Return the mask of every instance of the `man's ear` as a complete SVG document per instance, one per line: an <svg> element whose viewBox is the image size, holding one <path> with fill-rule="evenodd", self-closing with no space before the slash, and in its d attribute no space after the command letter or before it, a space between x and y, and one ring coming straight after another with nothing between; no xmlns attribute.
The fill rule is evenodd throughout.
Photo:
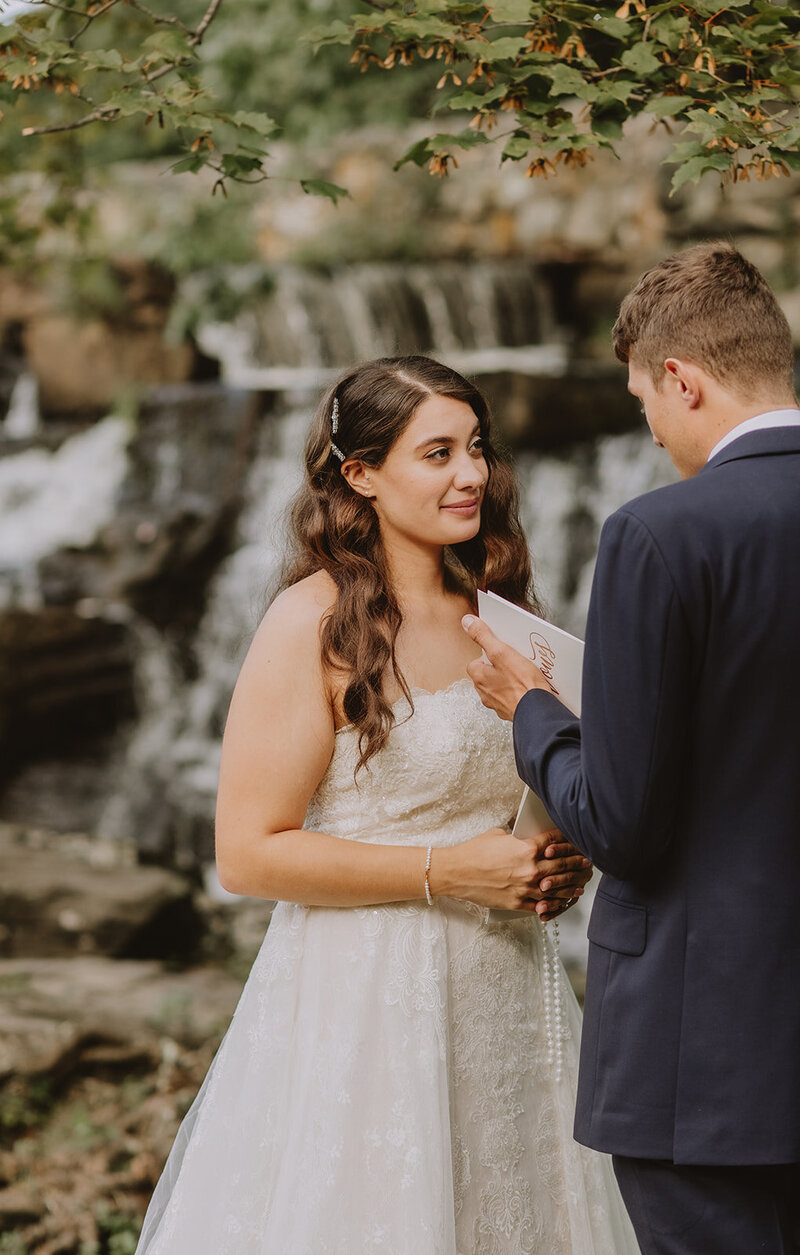
<svg viewBox="0 0 800 1255"><path fill-rule="evenodd" d="M664 361L665 375L665 381L673 385L684 404L690 409L696 409L702 402L704 391L704 382L703 371L695 364L682 359L669 358Z"/></svg>
<svg viewBox="0 0 800 1255"><path fill-rule="evenodd" d="M372 482L371 469L358 459L352 458L345 460L341 468L341 472L353 491L367 499L372 499L374 495L374 488Z"/></svg>

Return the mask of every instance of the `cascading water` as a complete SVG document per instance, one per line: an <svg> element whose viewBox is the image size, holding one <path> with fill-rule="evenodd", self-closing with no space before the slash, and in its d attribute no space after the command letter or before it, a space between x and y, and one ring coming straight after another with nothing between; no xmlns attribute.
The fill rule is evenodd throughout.
<svg viewBox="0 0 800 1255"><path fill-rule="evenodd" d="M97 829L110 836L134 839L144 853L162 854L168 848L176 865L190 867L211 857L210 839L219 762L221 736L227 707L246 648L264 609L282 561L282 516L300 481L303 445L313 404L311 395L287 396L285 411L262 426L259 443L246 478L243 503L231 552L218 569L208 591L207 608L193 643L198 678L187 686L159 649L158 684L152 689L147 669L154 650L145 648L139 684L141 718L119 766L120 787L103 810Z"/></svg>
<svg viewBox="0 0 800 1255"><path fill-rule="evenodd" d="M576 635L584 635L596 551L602 522L624 502L676 479L677 475L665 452L655 447L647 431L600 437L595 441L554 455L522 451L515 460L521 486L521 505L524 527L532 550L539 593L555 623Z"/></svg>
<svg viewBox="0 0 800 1255"><path fill-rule="evenodd" d="M18 452L13 447L0 461L0 604L35 605L42 599L36 568L37 562L60 544L81 548L93 542L98 530L113 515L115 496L125 472L128 427L122 418L110 417L66 439L56 451L27 447Z"/></svg>
<svg viewBox="0 0 800 1255"><path fill-rule="evenodd" d="M38 381L31 371L24 371L17 378L12 390L3 426L4 436L13 439L22 439L34 436L39 427L40 423L38 389Z"/></svg>
<svg viewBox="0 0 800 1255"><path fill-rule="evenodd" d="M322 371L339 368L344 364L399 353L427 352L442 356L458 369L515 369L540 373L559 373L565 365L564 333L555 323L550 294L532 261L514 260L404 265L371 262L326 274L287 266L274 272L274 289L232 323L205 323L198 332L202 349L222 362L223 378L241 387L283 387L292 382L316 383ZM247 269L232 274L230 281L245 291L256 283L257 275Z"/></svg>

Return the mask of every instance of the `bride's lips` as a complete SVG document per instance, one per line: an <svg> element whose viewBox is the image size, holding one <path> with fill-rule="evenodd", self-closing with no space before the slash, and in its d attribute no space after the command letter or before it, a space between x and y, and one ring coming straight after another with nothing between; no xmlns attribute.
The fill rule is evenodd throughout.
<svg viewBox="0 0 800 1255"><path fill-rule="evenodd" d="M480 507L480 498L476 498L468 501L455 503L440 507L457 515L461 515L468 517L475 513Z"/></svg>

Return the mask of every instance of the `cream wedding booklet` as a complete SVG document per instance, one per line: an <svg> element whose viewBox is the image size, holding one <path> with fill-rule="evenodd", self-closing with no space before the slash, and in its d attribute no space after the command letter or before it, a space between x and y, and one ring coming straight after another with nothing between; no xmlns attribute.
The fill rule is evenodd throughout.
<svg viewBox="0 0 800 1255"><path fill-rule="evenodd" d="M479 617L489 626L498 638L535 662L540 668L558 697L576 716L580 716L582 674L584 645L582 641L545 620L490 592L477 591ZM540 798L525 786L512 833L521 839L532 837L555 826ZM489 917L500 920L516 915L526 915L530 913L507 910L492 910Z"/></svg>

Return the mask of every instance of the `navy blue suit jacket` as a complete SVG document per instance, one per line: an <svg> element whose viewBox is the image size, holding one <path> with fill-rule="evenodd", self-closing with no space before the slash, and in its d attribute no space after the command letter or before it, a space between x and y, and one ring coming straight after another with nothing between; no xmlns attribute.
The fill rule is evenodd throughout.
<svg viewBox="0 0 800 1255"><path fill-rule="evenodd" d="M542 796L556 823L602 872L589 927L590 952L575 1133L578 1140L601 1151L692 1164L747 1164L800 1162L800 428L785 427L742 435L719 453L697 476L643 496L611 515L602 531L587 629L581 722L551 694L535 689L521 699L513 720L520 775Z"/></svg>

